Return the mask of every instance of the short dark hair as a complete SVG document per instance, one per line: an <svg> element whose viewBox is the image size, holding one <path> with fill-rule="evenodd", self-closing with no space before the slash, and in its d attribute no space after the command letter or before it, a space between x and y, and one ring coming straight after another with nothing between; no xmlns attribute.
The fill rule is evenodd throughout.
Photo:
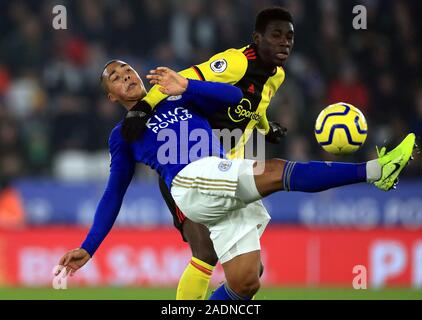
<svg viewBox="0 0 422 320"><path fill-rule="evenodd" d="M100 84L103 89L105 93L108 93L108 88L104 82L103 79L104 72L107 67L111 64L115 62L121 61L117 59L113 59L106 62L106 63L103 68L99 78Z"/></svg>
<svg viewBox="0 0 422 320"><path fill-rule="evenodd" d="M287 21L293 24L293 19L290 13L286 8L282 7L270 7L260 11L256 17L255 26L255 31L260 33L264 33L268 24L274 20L278 20Z"/></svg>

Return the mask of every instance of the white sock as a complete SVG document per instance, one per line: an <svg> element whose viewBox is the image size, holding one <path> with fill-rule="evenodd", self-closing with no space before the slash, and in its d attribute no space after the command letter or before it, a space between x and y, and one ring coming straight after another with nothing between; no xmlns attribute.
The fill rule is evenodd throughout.
<svg viewBox="0 0 422 320"><path fill-rule="evenodd" d="M378 159L373 159L375 160L368 161L366 164L366 168L367 182L371 183L376 181L380 179L381 177L381 166L378 161Z"/></svg>

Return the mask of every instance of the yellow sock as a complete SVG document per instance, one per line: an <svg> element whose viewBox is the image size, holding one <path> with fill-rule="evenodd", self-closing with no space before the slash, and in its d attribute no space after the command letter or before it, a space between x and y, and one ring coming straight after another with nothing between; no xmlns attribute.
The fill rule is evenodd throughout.
<svg viewBox="0 0 422 320"><path fill-rule="evenodd" d="M204 300L208 290L208 287L214 267L194 257L192 258L182 275L179 281L177 289L176 300Z"/></svg>

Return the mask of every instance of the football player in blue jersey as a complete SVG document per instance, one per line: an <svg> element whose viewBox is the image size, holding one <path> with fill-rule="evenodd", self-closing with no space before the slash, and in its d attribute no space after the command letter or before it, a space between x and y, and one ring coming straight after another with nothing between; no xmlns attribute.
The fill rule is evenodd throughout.
<svg viewBox="0 0 422 320"><path fill-rule="evenodd" d="M159 85L161 91L171 96L160 103L151 114L145 115L142 111L129 111L133 117L148 117L146 128L137 140L129 143L123 139L121 123L117 125L110 134L109 145L111 157L110 174L106 189L98 205L92 226L86 238L79 248L69 251L60 260L56 275L64 268L71 275L86 263L94 254L112 227L119 212L124 196L133 176L136 162L147 164L163 178L178 206L188 218L207 227L219 260L225 272L226 282L213 293L210 299L229 300L250 300L260 287L259 273L260 269L260 238L270 218L260 199L277 191L292 191L317 192L336 187L355 183L368 182L383 190L389 190L394 187L401 172L411 158L416 136L410 133L399 146L389 152L382 148L378 158L364 163L312 162L301 163L277 159L258 161L243 159L225 160L225 153L206 119L207 112L237 104L242 98L241 89L227 84L187 79L168 68L161 67L151 71L147 77L151 83ZM127 109L131 110L146 93L141 79L134 69L123 61L113 60L104 67L101 80L110 100L118 102Z"/></svg>

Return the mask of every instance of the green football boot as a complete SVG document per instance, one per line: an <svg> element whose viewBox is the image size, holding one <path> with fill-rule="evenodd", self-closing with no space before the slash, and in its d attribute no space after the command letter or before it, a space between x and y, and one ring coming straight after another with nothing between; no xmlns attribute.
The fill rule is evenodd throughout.
<svg viewBox="0 0 422 320"><path fill-rule="evenodd" d="M381 178L377 181L373 182L375 186L382 190L387 191L391 189L395 189L396 185L398 182L398 176L408 163L409 161L413 159L412 152L416 146L415 141L415 134L411 133L406 136L406 137L397 147L390 151L386 153L386 148L384 147L379 151L377 147L378 161L381 166Z"/></svg>

